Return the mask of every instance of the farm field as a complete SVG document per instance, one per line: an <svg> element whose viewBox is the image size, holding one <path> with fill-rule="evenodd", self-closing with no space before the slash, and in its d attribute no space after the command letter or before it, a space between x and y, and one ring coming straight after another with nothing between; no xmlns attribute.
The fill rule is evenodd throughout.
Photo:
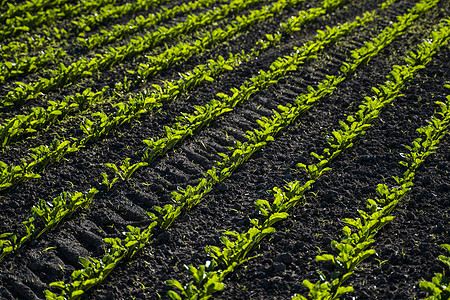
<svg viewBox="0 0 450 300"><path fill-rule="evenodd" d="M0 0L0 299L416 299L450 299L450 244L450 0L277 0Z"/></svg>

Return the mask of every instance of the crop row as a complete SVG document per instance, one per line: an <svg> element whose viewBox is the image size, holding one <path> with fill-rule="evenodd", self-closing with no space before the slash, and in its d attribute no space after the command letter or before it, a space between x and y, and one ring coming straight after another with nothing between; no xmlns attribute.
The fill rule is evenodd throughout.
<svg viewBox="0 0 450 300"><path fill-rule="evenodd" d="M81 17L76 20L72 21L75 26L74 32L78 33L81 36L85 35L80 33L88 32L95 28L112 20L117 19L126 15L141 11L147 10L151 8L158 7L171 1L169 0L138 0L133 3L127 3L118 6L108 5L100 8L100 10L88 16Z"/></svg>
<svg viewBox="0 0 450 300"><path fill-rule="evenodd" d="M162 103L174 98L187 89L191 89L206 80L211 80L213 74L217 75L232 68L243 60L247 60L254 56L258 56L260 51L272 46L280 39L281 34L274 36L269 36L269 41L259 42L249 54L237 54L226 61L219 59L216 63L210 62L183 76L181 80L175 84L170 82L166 82L164 91L160 86L154 86L157 90L149 97L146 92L130 99L128 103L120 103L116 105L117 111L112 114L97 113L93 116L98 117L99 121L94 122L86 118L82 122L81 127L87 136L76 141L71 140L57 142L57 147L42 146L32 149L31 162L24 162L19 166L3 166L0 184L0 190L9 187L29 178L36 178L35 172L60 159L67 153L76 152L89 142L94 141L105 135L117 126L129 122L161 105ZM98 99L101 95L89 91L89 93L66 99L60 103L53 102L48 109L33 108L33 113L26 116L19 116L3 124L0 137L3 146L24 134L28 134L58 119L58 116L66 116L68 111L89 102L93 99ZM323 13L324 9L313 9L299 13L297 17L290 19L287 23L283 23L282 30L287 34L298 28L303 24ZM335 2L334 6L328 5L328 11L345 1L340 0ZM207 68L211 70L203 74L199 71ZM74 101L75 99L80 100L75 103L70 103L69 100ZM319 50L321 45L316 45ZM321 10L319 14L316 13Z"/></svg>
<svg viewBox="0 0 450 300"><path fill-rule="evenodd" d="M138 71L139 77L133 81L126 78L122 84L116 84L115 90L128 90L131 85L137 85L147 78L177 62L185 59L211 46L232 36L255 23L255 19L261 21L263 17L267 18L274 11L279 10L283 7L280 5L272 8L267 7L252 13L247 17L241 17L238 24L228 26L225 30L217 29L211 34L192 44L181 43L174 47L167 50L162 54L156 57L149 57L149 63L145 64L140 64ZM68 111L79 107L83 110L93 103L102 98L107 89L104 89L100 94L91 92L89 89L78 96L68 96L63 100L59 102L51 101L50 106L46 109L39 107L33 108L31 114L17 116L8 120L0 126L0 146L3 147L9 143L16 140L23 134L28 134L44 126L61 119L67 115ZM282 24L282 33L287 35L302 24L324 13L325 9L320 8L306 12L299 13L299 15ZM260 51L267 48L269 45L251 51L252 56L258 55ZM271 43L272 45L280 39L281 35L279 34L273 37ZM128 110L122 109L122 114ZM140 95L133 99L140 99ZM75 101L78 105L71 105Z"/></svg>
<svg viewBox="0 0 450 300"><path fill-rule="evenodd" d="M0 13L0 21L3 21L7 19L26 14L27 12L30 13L41 11L44 9L51 8L62 5L68 2L70 0L27 0L25 3L17 5L10 3L6 3L7 9L3 12Z"/></svg>
<svg viewBox="0 0 450 300"><path fill-rule="evenodd" d="M125 25L115 25L111 31L102 30L100 34L96 34L86 39L79 37L78 41L90 49L122 38L128 35L155 25L163 21L167 21L179 13L183 13L192 11L196 9L205 8L216 3L219 0L198 0L181 5L172 7L171 9L162 9L158 12L149 15L148 18L138 17ZM59 58L64 57L67 53L61 49L56 50L51 46L38 56L31 57L27 56L20 58L16 56L15 61L11 61L0 63L0 83L6 79L20 75L26 75L35 71L52 61L57 62Z"/></svg>
<svg viewBox="0 0 450 300"><path fill-rule="evenodd" d="M440 0L421 0L416 6L357 50L352 51L340 68L339 75L329 76L315 87L308 86L307 92L298 96L293 103L280 105L271 116L259 118L253 126L260 128L245 133L246 142L237 142L224 153L216 154L224 158L207 171L196 186L188 186L172 193L171 204L154 208L153 213L148 213L150 225L143 228L127 226L123 237L105 238L106 254L100 258L91 257L79 258L81 268L73 272L68 283L61 281L51 283L52 290L45 291L46 299L79 299L89 289L102 283L112 271L134 257L140 249L152 243L154 233L168 230L179 217L197 206L216 185L229 177L258 151L270 143L274 143L279 132L295 124L296 119L322 99L332 94L339 84L354 74L358 67L368 62L416 23L418 18L437 4ZM0 125L0 148L37 132L74 114L80 121L84 136L60 141L30 149L30 155L17 166L0 163L0 190L12 187L25 180L39 178L44 169L104 137L118 126L129 123L190 91L206 81L214 81L219 74L232 70L244 62L255 60L264 52L276 46L304 24L331 11L350 0L324 0L322 7L309 9L281 24L278 33L266 35L266 39L258 41L250 51L231 54L227 60L221 57L196 66L176 81L165 81L161 86L152 84L152 89L132 94L128 101L115 104L115 112L108 114L101 112L92 113L92 118L80 117L109 95L109 87L93 93L89 88L83 92L68 96L61 101L48 101L49 107L33 107L30 114L16 116ZM207 246L207 252L211 259L199 267L186 266L193 279L186 284L171 279L167 284L178 290L168 292L171 299L206 299L225 288L225 281L238 267L256 256L255 251L263 239L275 232L274 225L290 217L288 211L304 199L304 195L324 173L331 170L330 165L343 151L353 146L354 141L366 132L385 107L396 99L411 79L431 61L431 57L450 40L450 18L442 20L429 37L414 51L407 53L404 66L394 66L385 83L371 89L375 96L365 98L357 113L340 122L342 129L333 132L327 140L329 146L320 153L310 153L320 161L312 165L298 164L308 175L307 182L302 186L299 181L290 182L283 188L273 187L274 202L259 200L255 202L260 218L251 220L251 228L242 232L226 231L222 239L223 247ZM313 39L294 49L289 55L277 58L268 69L259 71L241 85L231 89L231 94L218 93L217 98L203 106L193 106L194 113L183 113L175 119L174 124L165 127L162 136L144 140L145 148L135 153L141 158L126 158L117 163L103 164L114 172L111 181L106 173L101 174L102 185L106 190L114 189L116 182L129 180L137 170L149 166L157 156L162 156L180 144L184 139L196 135L213 121L251 99L252 95L266 89L295 70L306 61L359 26L364 26L376 17L378 9L364 14L353 21L319 30ZM435 114L427 126L417 129L424 139L416 139L401 165L407 169L402 178L394 177L400 188L389 189L386 185L378 185L379 199L367 199L369 214L360 210L361 219L345 219L344 236L340 242L331 242L336 255L319 255L316 260L329 262L335 269L329 278L322 275L317 283L304 282L312 298L334 299L354 290L343 285L359 263L374 253L370 247L380 228L393 219L392 212L401 199L411 188L416 170L433 151L446 132L450 122L450 103L439 103L442 111ZM131 79L125 77L113 91L119 98L161 71L230 38L287 7L301 1L282 0L241 17L223 29L213 30L194 43L180 43L156 56L148 57L148 62L138 66ZM67 191L49 201L41 200L32 207L30 216L23 222L25 229L22 234L0 233L0 261L61 224L79 210L88 208L98 192L95 188L84 193ZM445 295L449 280L444 273L435 275L432 282L422 282L420 287L434 295ZM199 0L185 5L211 5L219 0ZM381 10L388 8L396 0L389 0L380 5ZM441 261L448 264L448 258L442 255ZM187 13L193 6L182 6ZM11 76L28 73L26 69ZM296 294L293 299L307 299ZM89 77L90 70L81 77ZM215 9L203 15L221 10ZM40 92L29 99L39 97Z"/></svg>
<svg viewBox="0 0 450 300"><path fill-rule="evenodd" d="M229 61L227 65L223 58L221 62L219 59L219 63L215 63L219 66L221 65L223 66L221 71L231 68L232 63L238 65L242 59L249 59L252 55L256 55L260 52L255 50L246 58L243 54L241 59L239 59L240 55L236 55L235 57L230 57L231 61ZM60 205L55 205L55 203L60 203L59 199L54 199L51 204L49 203L46 208L43 203L45 202L40 203L40 207L39 211L45 211L46 213L45 220L49 219L49 215L55 215L55 211L49 207L58 207L58 211ZM119 174L123 174L122 178L126 179L135 171L134 167L135 165L131 166L127 165L126 167L127 159L124 163L120 168L116 168L116 171L120 169ZM259 42L258 46L263 47L268 47L273 44L268 41L266 42ZM28 234L29 229L26 234L23 239L23 236L20 240L24 242L28 241L31 234ZM209 64L211 71L215 71L214 69L215 61L210 61ZM295 26L300 26L299 22L295 22L296 25L289 26L284 28L289 28L292 30L296 28ZM58 214L58 223L67 215ZM15 246L6 250L8 251L18 249L19 247ZM199 69L197 70L200 72L193 72L197 75L204 73ZM17 237L14 237L14 241L18 239ZM7 244L5 240L3 245L7 245ZM8 245L12 244L16 244L12 242L8 244ZM5 237L11 234L8 234L3 236ZM92 194L91 190L88 194ZM331 32L335 33L336 30ZM37 206L35 206L34 211ZM302 16L302 14L299 15ZM344 31L344 29L341 30ZM332 34L329 35L332 36ZM217 70L220 71L220 69ZM185 77L188 78L188 76Z"/></svg>
<svg viewBox="0 0 450 300"><path fill-rule="evenodd" d="M95 72L101 71L110 68L123 61L141 54L163 43L198 29L206 25L225 18L232 12L238 12L243 10L253 4L261 2L266 0L253 0L249 1L235 0L229 4L225 4L218 8L198 15L194 15L190 17L185 21L168 28L161 26L142 37L137 37L133 39L126 45L108 49L106 53L97 55L93 58L83 58L67 66L60 64L57 70L53 70L53 77L49 79L45 78L40 78L37 82L29 84L20 83L18 87L8 93L3 100L3 105L7 106L12 105L19 105L31 99L34 99L45 93L53 91L61 87L71 84L77 80L91 76ZM301 2L301 0L290 0L294 3Z"/></svg>
<svg viewBox="0 0 450 300"><path fill-rule="evenodd" d="M39 203L32 208L32 213L29 218L25 221L23 223L25 227L25 233L19 237L10 233L4 233L0 235L0 249L2 249L2 253L0 255L0 261L8 254L19 251L25 245L32 240L36 239L47 231L48 231L58 226L62 220L71 216L74 212L80 208L87 208L98 191L96 189L92 189L84 194L79 192L71 193L64 192L59 196L47 203L45 200L40 200ZM36 226L37 222L42 222L43 227L40 231Z"/></svg>
<svg viewBox="0 0 450 300"><path fill-rule="evenodd" d="M367 249L375 242L374 238L379 231L383 227L394 219L392 213L398 204L414 185L413 180L418 167L424 162L425 158L433 153L439 142L446 134L450 119L450 103L439 103L442 110L434 115L428 125L417 129L422 137L413 141L412 146L406 146L410 152L405 155L405 160L398 163L407 168L402 177L393 176L400 187L389 188L384 184L379 184L377 188L378 198L366 200L369 213L359 209L360 218L341 220L348 225L343 228L343 236L340 242L332 240L331 245L337 255L326 254L318 255L315 259L320 262L330 262L333 266L334 270L329 277L321 276L320 280L314 284L305 279L303 283L309 290L308 296L314 299L335 299L346 293L353 291L353 287L343 287L342 285L353 273L356 267L364 260L376 253L374 249ZM298 295L292 298L298 300L308 298ZM352 232L352 227L357 232Z"/></svg>
<svg viewBox="0 0 450 300"><path fill-rule="evenodd" d="M128 250L121 245L125 244L118 239L113 240L109 239L106 242L112 246L108 249L108 254L99 260L92 258L87 259L88 263L83 264L84 269L75 271L72 276L73 283L69 284L65 284L62 282L57 282L51 285L62 289L62 295L67 296L89 288L93 282L97 283L103 279L109 271L117 265L117 263L127 257L126 253L135 253L136 249L134 246ZM185 201L181 200L180 194L173 193L174 199L179 203L176 208L168 204L163 208L155 208L162 215L159 217L153 216L157 221L158 225L163 228L167 228L180 213L183 210L189 210L198 204L202 195L201 193L196 195L189 195L193 196ZM226 162L235 162L242 163L246 160L245 155L251 154L253 149L249 152L243 153L242 149L236 149ZM200 291L207 291L210 293L220 290L221 285L216 282L211 282ZM201 188L205 188L206 192L212 188L207 186L207 180L203 179L200 183ZM233 166L228 168L224 168L221 174L226 174L233 171ZM207 171L217 183L220 180L217 175L211 175L214 173ZM46 292L50 300L57 296L50 292ZM206 278L201 274L195 274L196 278ZM152 223L145 231L154 227L156 223ZM149 239L152 231L149 231L145 239ZM207 297L208 294L200 294L199 297ZM195 295L183 295L187 297L195 297ZM272 222L278 218L274 218L270 221ZM130 231L127 235L127 239L131 233ZM271 140L269 135L266 140ZM239 158L243 154L244 159ZM136 240L142 238L136 236ZM288 119L293 117L288 115ZM274 117L275 121L278 118ZM297 112L290 112L294 114ZM257 144L256 147L261 146ZM194 188L189 191L192 192ZM371 54L365 54L370 56Z"/></svg>
<svg viewBox="0 0 450 300"><path fill-rule="evenodd" d="M91 50L103 45L111 43L133 34L150 28L164 21L170 20L177 14L190 12L194 10L208 7L218 2L218 0L198 0L178 5L177 5L169 9L162 9L145 17L141 15L123 25L114 25L111 30L101 30L100 33L95 34L85 39L79 39L78 41L89 50ZM221 2L226 2L229 0L221 0Z"/></svg>
<svg viewBox="0 0 450 300"><path fill-rule="evenodd" d="M4 61L13 59L14 60L22 56L30 56L32 52L37 51L35 50L41 49L48 44L49 40L48 34L49 35L48 31L45 31L48 33L43 36L36 34L32 35L28 35L23 39L26 41L12 41L6 44L0 46L0 53L1 55L0 60Z"/></svg>
<svg viewBox="0 0 450 300"><path fill-rule="evenodd" d="M50 23L47 27L42 23L40 27L39 34L29 35L29 27L26 33L18 37L21 39L26 39L26 43L15 40L1 46L1 52L4 58L14 57L20 54L26 54L34 50L41 48L48 43L54 44L56 40L60 40L69 38L71 34L79 35L81 39L88 32L108 22L121 17L125 15L144 10L163 4L169 0L138 0L133 4L127 3L123 5L114 6L115 0L110 0L106 6L106 2L89 2L90 4L85 3L90 11L89 15L85 14L71 21L72 27L66 29L62 28L51 27ZM101 8L98 10L93 10L92 3Z"/></svg>
<svg viewBox="0 0 450 300"><path fill-rule="evenodd" d="M170 83L164 89L160 88L152 97L147 97L141 108L147 110L160 103L181 94L187 90L191 89L203 81L207 81L227 70L232 70L232 68L239 65L242 61L246 61L253 57L258 55L260 50L264 50L274 45L274 40L272 36L266 41L260 41L249 54L239 53L233 56L232 54L228 60L220 58L216 61L209 61L207 65L197 66L191 74L183 75L181 79L176 84ZM67 153L78 151L81 147L76 147L74 143L68 141L54 143L51 148L46 148L42 147L34 150L33 162L29 164L15 167L3 165L2 188L6 188L22 180L39 177L38 174L33 173L33 168L42 168L46 166L51 162L59 160ZM311 47L315 42L308 42L302 49L304 50L313 49L317 52L324 46L331 43L342 35L346 33L356 26L361 25L370 20L373 16L369 14L362 20L359 19L352 23L329 29L328 33L319 32L317 38L316 47ZM106 174L102 175L104 185L110 188L119 177L126 181L136 169L136 164L130 166L129 162L126 158L123 163L118 167L114 165L116 172L119 176L112 180L108 181ZM170 149L165 142L165 152L160 149L156 149L152 152L144 151L143 160L149 162L157 155L161 155ZM293 18L290 26L282 26L288 33L300 27L303 23ZM310 50L301 56L297 53L297 57L304 57L298 61L301 62L309 56L313 57L315 52ZM303 13L299 13L298 18L306 21L311 19L305 16L307 10ZM47 211L52 215L52 210L48 207ZM341 1L337 0L334 5L338 5ZM171 148L175 147L176 143L172 143ZM276 69L282 69L279 64ZM20 238L12 236L16 240ZM24 243L29 240L25 238ZM263 81L264 77L259 78ZM59 201L54 199L52 202ZM25 236L29 236L28 232Z"/></svg>
<svg viewBox="0 0 450 300"><path fill-rule="evenodd" d="M0 41L10 37L15 36L21 33L30 31L30 29L36 28L43 24L49 25L59 19L75 16L79 14L112 2L116 2L118 0L103 0L99 1L87 0L83 0L82 3L75 5L65 4L60 7L44 10L37 11L33 14L26 12L24 16L17 15L11 18L4 19L5 26L0 27Z"/></svg>
<svg viewBox="0 0 450 300"><path fill-rule="evenodd" d="M21 57L17 57L12 61L0 62L0 83L3 83L6 79L15 77L22 76L29 73L40 70L40 68L46 65L51 62L57 62L61 58L67 55L65 51L59 48L48 47L40 56L28 57L30 56Z"/></svg>
<svg viewBox="0 0 450 300"><path fill-rule="evenodd" d="M321 278L317 283L313 284L308 281L304 281L304 285L310 290L309 296L314 298L321 297L338 298L341 294L354 290L349 287L342 287L342 285L352 274L357 265L376 252L372 249L366 250L374 241L374 237L383 226L394 219L389 215L405 195L410 191L417 168L422 164L426 157L432 154L440 140L445 136L450 120L449 103L438 103L442 110L435 114L427 126L417 129L424 139L419 138L414 141L412 147L406 147L411 152L405 155L405 161L398 162L407 169L402 177L393 177L400 187L390 189L384 184L379 184L376 190L380 198L367 200L367 207L370 211L370 215L360 210L361 218L353 219L344 219L343 222L357 230L354 234L348 226L343 228L344 237L340 242L332 241L332 248L336 250L337 255L326 254L317 256L316 260L331 262L336 270L329 278ZM405 60L406 64L402 66L395 66L393 71L384 85L372 89L375 95L374 99L366 97L367 104L376 110L390 102L399 95L401 90L415 75L431 61L433 55L443 46L449 43L450 35L450 19L443 19L438 31L434 31L428 40L418 46L418 52L410 52Z"/></svg>
<svg viewBox="0 0 450 300"><path fill-rule="evenodd" d="M265 200L257 200L255 204L264 220L262 224L256 219L252 220L253 227L242 233L227 230L226 234L235 238L235 242L231 242L226 236L221 239L225 247L221 249L214 246L208 247L208 254L212 257L208 264L196 268L191 265L188 269L194 279L190 282L183 285L175 280L167 282L181 291L183 297L189 298L197 296L201 298L207 296L206 292L211 289L209 285L218 285L223 286L223 281L228 274L234 272L235 268L249 260L248 254L254 251L264 237L275 232L274 224L288 217L287 212L301 200L305 194L325 172L330 171L329 163L347 149L353 146L354 140L365 133L373 120L377 118L383 108L394 100L400 93L406 82L412 79L414 73L428 63L432 54L443 45L448 42L448 26L439 32L444 36L434 35L432 50L425 48L423 44L419 46L417 55L424 58L424 60L412 58L414 53L410 53L411 57L407 59L408 63L403 69L395 66L388 78L387 85L372 89L377 94L373 97L366 97L358 112L353 116L349 116L345 122L340 122L342 129L332 133L333 138L327 141L330 147L324 149L322 155L310 153L319 160L319 163L306 166L302 164L298 164L299 168L306 170L310 179L303 185L298 181L288 183L284 189L275 187L272 191L275 199L272 204ZM328 79L319 85L318 91L311 89L310 93L300 95L296 100L298 106L290 109L285 107L280 108L280 116L284 115L287 120L297 115L291 111L298 112L308 107L303 103L313 102L325 93L331 93L334 88L332 79ZM325 285L319 285L318 291L310 294L315 299L336 299L343 293L350 291L350 289L340 288L340 285L325 288ZM175 293L171 291L172 299L179 299ZM263 128L270 127L259 121ZM354 51L353 54L359 54L364 51ZM223 267L218 271L217 266ZM332 84L327 87L325 83ZM341 82L337 79L336 84ZM344 65L355 65L346 63Z"/></svg>

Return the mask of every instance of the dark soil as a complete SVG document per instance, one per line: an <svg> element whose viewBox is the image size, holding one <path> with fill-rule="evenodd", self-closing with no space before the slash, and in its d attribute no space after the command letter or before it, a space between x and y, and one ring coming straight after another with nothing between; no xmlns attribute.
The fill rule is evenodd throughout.
<svg viewBox="0 0 450 300"><path fill-rule="evenodd" d="M102 257L107 246L102 240L107 237L122 237L127 225L143 228L151 223L147 215L153 207L172 203L171 192L196 183L221 158L217 153L228 153L227 148L237 141L245 142L244 132L258 128L256 120L263 116L269 117L278 105L290 103L310 85L314 86L328 75L338 74L340 65L353 49L358 48L414 5L413 1L399 0L386 12L364 27L356 30L266 90L256 94L244 103L145 168L140 169L129 181L117 183L112 191L106 191L100 183L102 171L114 176L103 164L112 162L117 163L128 157L137 163L144 147L142 140L160 136L181 112L192 112L192 105L205 105L219 92L229 93L230 88L237 87L260 70L266 70L277 57L289 54L292 48L312 39L317 29L352 20L365 11L375 9L381 1L356 0L285 38L280 46L264 53L256 60L246 63L164 106L160 111L142 116L136 123L122 126L100 141L42 172L42 178L26 182L0 193L0 232L20 232L32 206L40 199L50 199L65 191L84 191L93 186L100 190L87 210L79 211L57 228L29 244L24 249L0 262L0 299L43 299L49 283L56 281L69 282L71 273L80 267L77 257ZM365 96L372 96L371 87L383 84L394 64L403 64L404 55L428 36L439 19L450 15L450 2L442 1L436 7L422 17L406 33L340 85L332 95L323 99L248 161L244 166L210 192L196 208L180 216L168 231L155 230L152 242L128 262L120 263L101 285L90 290L83 299L167 299L168 286L164 281L174 279L184 283L191 279L183 265L199 266L210 259L205 251L207 245L221 246L220 238L225 230L243 232L251 228L250 219L259 217L254 202L258 199L273 199L267 191L293 180L305 181L307 176L296 168L296 163L316 163L310 152L320 153L327 145L326 137L339 127L339 121L356 112ZM332 267L314 260L321 250L333 254L330 242L341 238L342 218L354 217L366 207L366 199L375 197L378 183L396 186L392 176L400 176L404 170L399 163L407 145L419 136L415 129L425 125L449 92L444 86L450 75L450 47L445 46L403 91L404 95L388 106L362 137L331 165L332 169L319 180L302 204L292 210L288 219L276 226L276 233L264 240L252 255L258 255L227 277L225 290L213 296L222 299L290 299L296 292L305 295L309 292L301 285L304 278L314 283L319 279L317 269L329 274ZM410 193L394 212L395 219L380 232L373 245L377 254L363 262L347 283L356 290L342 298L351 299L420 299L427 295L418 288L422 279L429 280L444 268L436 258L444 252L438 245L450 242L449 223L450 217L450 139L447 135L439 144L439 148L419 169ZM250 48L267 33L276 32L278 25L299 10L317 6L316 2L309 4L305 3L237 37L158 76L155 81L173 78L208 59ZM76 117L40 133L35 137L10 146L2 155L1 161L16 162L27 153L29 147L50 142L54 136L78 136ZM137 60L123 64L109 73L111 82L118 81ZM105 75L98 84L105 84L109 79Z"/></svg>

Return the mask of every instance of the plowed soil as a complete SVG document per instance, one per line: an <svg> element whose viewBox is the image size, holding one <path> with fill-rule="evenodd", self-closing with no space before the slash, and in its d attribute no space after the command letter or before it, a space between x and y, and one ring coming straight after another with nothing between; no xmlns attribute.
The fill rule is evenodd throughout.
<svg viewBox="0 0 450 300"><path fill-rule="evenodd" d="M101 173L114 174L103 164L112 162L117 163L130 156L137 163L145 146L141 140L162 136L165 126L170 126L182 112L193 112L193 105L205 105L220 92L227 93L261 70L267 70L276 58L290 53L293 47L312 39L318 29L353 20L364 12L377 8L382 1L356 0L305 26L290 37L285 37L280 46L237 68L165 105L157 112L143 116L131 125L122 126L98 142L92 144L42 173L42 178L24 182L13 188L0 192L0 232L19 232L33 205L40 199L50 199L65 191L84 191L93 186L100 190L87 210L79 211L57 228L29 244L18 253L7 257L0 264L0 299L43 299L49 283L60 280L68 282L73 271L80 268L77 257L102 257L106 248L103 238L121 237L127 225L144 227L152 223L147 214L154 207L172 203L171 192L196 183L236 141L245 142L245 131L259 128L255 120L263 116L270 116L277 106L290 103L310 85L314 86L328 75L339 74L339 67L352 50L360 47L414 5L415 1L399 0L372 22L346 36L279 82L223 116L152 164L137 171L128 182L118 182L110 192L101 185ZM443 0L423 16L403 35L339 86L331 96L323 99L248 161L244 166L210 192L195 209L180 216L169 230L156 230L152 242L129 261L120 264L100 286L92 288L82 299L167 299L167 280L174 279L184 282L191 280L183 265L201 265L210 259L205 250L207 245L221 246L220 238L225 230L246 231L251 226L250 219L259 217L254 202L258 199L273 199L267 191L293 180L307 181L307 175L296 168L296 163L316 163L310 152L320 153L327 146L326 137L349 115L357 111L365 96L372 96L371 87L384 83L393 65L403 64L406 53L428 36L440 19L450 15L450 2ZM362 137L331 165L332 170L322 177L300 205L291 210L289 218L276 226L276 233L264 240L252 255L257 256L227 278L225 290L212 296L221 299L290 299L296 292L305 295L309 292L301 283L305 278L315 283L319 278L317 271L330 272L332 266L314 261L319 252L333 253L330 242L341 238L342 218L355 217L366 208L366 199L376 197L375 189L380 182L395 186L392 176L402 176L404 169L399 163L407 145L420 136L415 129L424 126L438 107L435 101L444 101L450 90L443 87L450 77L450 47L445 46L405 89L402 96L388 106ZM395 219L380 232L374 245L377 254L363 262L347 282L356 289L344 299L419 299L427 296L419 287L419 280L429 280L444 268L436 258L444 252L438 245L450 242L450 138L448 134L441 142L438 149L419 169L411 192L394 212ZM207 60L249 49L267 33L277 32L278 24L301 10L319 5L318 1L307 1L215 48L176 66L151 80L147 85L174 78ZM73 118L11 146L2 155L1 161L16 162L32 147L51 142L54 137L82 136L78 118ZM99 76L96 88L119 80L143 58L137 58ZM77 92L93 83L87 80L54 96ZM14 108L1 117L19 113L23 108ZM230 22L231 17L216 26ZM38 101L27 106L39 105Z"/></svg>

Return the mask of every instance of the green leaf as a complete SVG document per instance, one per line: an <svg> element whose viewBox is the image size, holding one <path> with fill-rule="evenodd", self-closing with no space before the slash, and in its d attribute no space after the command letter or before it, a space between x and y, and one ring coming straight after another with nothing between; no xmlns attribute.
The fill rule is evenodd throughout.
<svg viewBox="0 0 450 300"><path fill-rule="evenodd" d="M54 110L56 111L52 111L50 114L50 116L62 115L62 112L59 110Z"/></svg>
<svg viewBox="0 0 450 300"><path fill-rule="evenodd" d="M167 294L170 299L175 300L181 300L182 298L175 292L171 290L167 292L169 293Z"/></svg>
<svg viewBox="0 0 450 300"><path fill-rule="evenodd" d="M82 257L79 257L78 261L83 267L84 268L89 268L91 264L92 263L88 260Z"/></svg>
<svg viewBox="0 0 450 300"><path fill-rule="evenodd" d="M347 226L346 225L343 229L343 232L346 237L349 237L351 234L352 233L350 228Z"/></svg>
<svg viewBox="0 0 450 300"><path fill-rule="evenodd" d="M215 282L213 283L208 285L207 289L207 293L208 295L212 294L216 292L222 291L224 288L224 284L220 282Z"/></svg>
<svg viewBox="0 0 450 300"><path fill-rule="evenodd" d="M56 282L52 282L49 284L51 287L55 287L61 290L65 290L66 286L65 282L63 281L60 281Z"/></svg>
<svg viewBox="0 0 450 300"><path fill-rule="evenodd" d="M77 297L79 297L84 294L84 291L82 290L75 290L77 291L73 291L71 295L71 298L74 299Z"/></svg>
<svg viewBox="0 0 450 300"><path fill-rule="evenodd" d="M182 287L181 283L176 280L167 280L166 283L170 286L177 288L182 291L184 290L183 285Z"/></svg>
<svg viewBox="0 0 450 300"><path fill-rule="evenodd" d="M117 263L113 263L109 264L103 269L103 273L107 274L115 268L116 264Z"/></svg>
<svg viewBox="0 0 450 300"><path fill-rule="evenodd" d="M338 288L335 295L333 296L337 299L341 296L346 293L353 292L354 290L354 288L350 286L346 287L342 287L342 286Z"/></svg>
<svg viewBox="0 0 450 300"><path fill-rule="evenodd" d="M334 256L329 254L322 254L324 255L319 255L316 257L316 261L319 262L324 261L328 261L334 263L335 261Z"/></svg>
<svg viewBox="0 0 450 300"><path fill-rule="evenodd" d="M430 294L434 295L436 290L437 293L439 290L436 286L436 285L431 282L423 281L422 283L421 281L419 285L421 289L429 293Z"/></svg>
<svg viewBox="0 0 450 300"><path fill-rule="evenodd" d="M289 216L288 213L284 212L282 213L276 213L271 215L266 221L269 227L276 223L285 219Z"/></svg>
<svg viewBox="0 0 450 300"><path fill-rule="evenodd" d="M268 216L270 211L271 211L271 207L269 202L266 200L260 199L256 201L255 204L258 208L260 214L267 217Z"/></svg>

